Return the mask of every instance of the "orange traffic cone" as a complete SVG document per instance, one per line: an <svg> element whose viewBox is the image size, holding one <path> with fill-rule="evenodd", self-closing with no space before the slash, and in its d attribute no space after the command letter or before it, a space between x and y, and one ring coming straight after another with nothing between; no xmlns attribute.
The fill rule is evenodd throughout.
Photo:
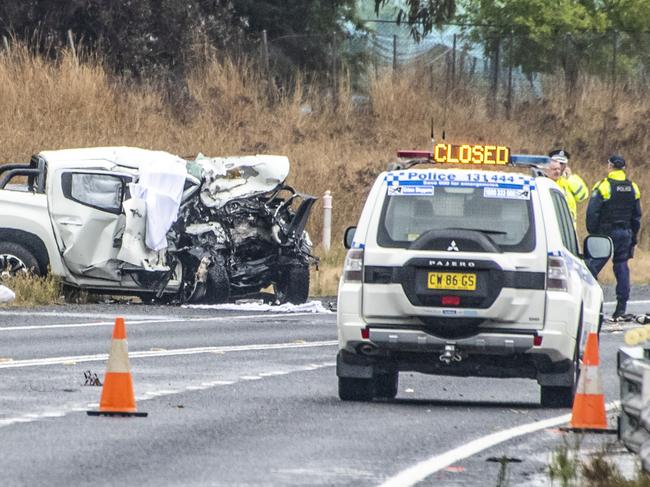
<svg viewBox="0 0 650 487"><path fill-rule="evenodd" d="M581 373L579 379L573 406L571 424L571 429L588 430L607 430L607 421L605 407L605 400L600 378L599 365L598 335L595 333L589 333L585 351L582 362Z"/></svg>
<svg viewBox="0 0 650 487"><path fill-rule="evenodd" d="M87 411L87 414L95 416L102 415L136 416L143 417L148 413L137 412L132 379L128 357L128 349L124 318L118 317L115 321L110 352L98 411Z"/></svg>

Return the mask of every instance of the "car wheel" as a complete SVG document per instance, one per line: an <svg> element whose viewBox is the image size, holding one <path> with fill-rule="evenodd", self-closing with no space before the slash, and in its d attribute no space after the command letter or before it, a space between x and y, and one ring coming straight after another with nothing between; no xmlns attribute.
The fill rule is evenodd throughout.
<svg viewBox="0 0 650 487"><path fill-rule="evenodd" d="M541 406L547 408L571 408L573 404L574 392L574 388L570 386L541 386Z"/></svg>
<svg viewBox="0 0 650 487"><path fill-rule="evenodd" d="M541 393L540 402L542 407L555 408L572 408L580 374L580 349L582 333L582 324L580 324L577 331L576 338L576 343L571 371L573 384L569 386L541 386ZM582 323L582 311L580 314L580 323Z"/></svg>
<svg viewBox="0 0 650 487"><path fill-rule="evenodd" d="M282 303L287 303L300 304L304 303L308 300L310 279L309 269L309 265L293 265L280 271L277 280L274 284L274 288L276 300Z"/></svg>
<svg viewBox="0 0 650 487"><path fill-rule="evenodd" d="M30 273L34 275L40 276L41 272L38 260L29 250L22 245L12 242L0 242L0 275L3 277L14 276L20 273Z"/></svg>
<svg viewBox="0 0 650 487"><path fill-rule="evenodd" d="M211 304L218 304L228 302L230 298L230 280L225 268L221 265L215 264L209 267L206 285L206 289L204 301Z"/></svg>
<svg viewBox="0 0 650 487"><path fill-rule="evenodd" d="M340 399L344 401L371 401L374 395L375 383L374 379L364 379L356 378L338 377L338 387Z"/></svg>
<svg viewBox="0 0 650 487"><path fill-rule="evenodd" d="M399 375L397 371L396 371L376 376L375 395L376 397L384 399L393 399L396 397L398 390L398 381Z"/></svg>
<svg viewBox="0 0 650 487"><path fill-rule="evenodd" d="M603 305L602 302L600 308L599 312L599 316L598 327L597 332L599 336L601 331L604 320L604 314Z"/></svg>

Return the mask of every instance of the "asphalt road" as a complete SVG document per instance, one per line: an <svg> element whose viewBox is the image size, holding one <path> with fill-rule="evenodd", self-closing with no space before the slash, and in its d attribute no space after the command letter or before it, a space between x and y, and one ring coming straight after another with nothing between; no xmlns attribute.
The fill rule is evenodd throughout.
<svg viewBox="0 0 650 487"><path fill-rule="evenodd" d="M539 388L534 381L444 378L402 373L396 400L370 403L345 403L338 400L335 367L336 341L335 314L256 313L133 305L106 304L25 310L7 309L0 311L0 469L3 485L142 485L378 485L419 462L438 456L490 434L570 412L539 407ZM497 455L519 456L521 461L510 470L512 485L524 484L543 469L550 449L557 440L555 430L544 429L486 449L427 476L419 485L496 485L500 464L486 460ZM87 417L85 410L97 408L101 388L84 384L86 371L103 379L114 316L126 317L131 367L139 410L150 414L145 418ZM601 372L608 402L619 398L614 356L622 341L621 326L608 327L601 337ZM646 303L629 306L631 311L644 311Z"/></svg>

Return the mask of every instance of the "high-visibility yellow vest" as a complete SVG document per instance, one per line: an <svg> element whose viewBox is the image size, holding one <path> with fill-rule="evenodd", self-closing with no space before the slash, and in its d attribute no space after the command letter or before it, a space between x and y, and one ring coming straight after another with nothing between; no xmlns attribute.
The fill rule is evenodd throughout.
<svg viewBox="0 0 650 487"><path fill-rule="evenodd" d="M559 178L556 182L564 193L569 207L570 212L575 223L577 219L577 203L585 201L589 195L589 189L587 185L581 177L575 174L573 174L567 178L563 176Z"/></svg>

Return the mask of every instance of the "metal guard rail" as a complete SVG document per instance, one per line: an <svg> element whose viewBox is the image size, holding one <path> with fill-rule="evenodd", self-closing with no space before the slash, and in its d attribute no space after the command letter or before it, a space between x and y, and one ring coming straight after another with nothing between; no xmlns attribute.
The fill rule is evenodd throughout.
<svg viewBox="0 0 650 487"><path fill-rule="evenodd" d="M646 472L650 472L650 348L632 347L623 347L618 351L617 360L617 369L620 381L620 390L621 410L618 423L618 437L627 448L640 456L642 467Z"/></svg>

